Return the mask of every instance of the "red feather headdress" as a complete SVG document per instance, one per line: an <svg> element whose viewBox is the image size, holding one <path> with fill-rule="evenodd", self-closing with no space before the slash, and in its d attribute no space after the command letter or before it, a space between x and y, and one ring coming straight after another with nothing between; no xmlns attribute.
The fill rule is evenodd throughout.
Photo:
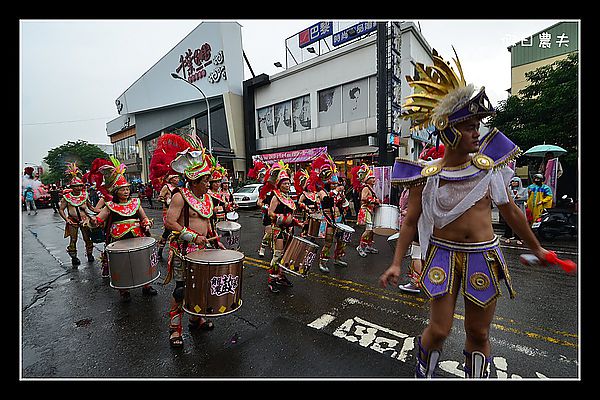
<svg viewBox="0 0 600 400"><path fill-rule="evenodd" d="M190 148L190 144L183 138L175 134L166 133L158 138L157 145L154 151L149 167L150 171L149 178L156 191L160 191L162 187L170 176L177 175L179 174L171 168L171 162L177 157L178 153L186 149Z"/></svg>

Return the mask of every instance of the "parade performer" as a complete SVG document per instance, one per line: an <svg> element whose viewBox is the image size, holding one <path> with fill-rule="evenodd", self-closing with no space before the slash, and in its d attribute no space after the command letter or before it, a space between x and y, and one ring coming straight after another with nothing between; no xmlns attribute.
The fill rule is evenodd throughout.
<svg viewBox="0 0 600 400"><path fill-rule="evenodd" d="M320 211L320 200L316 192L310 190L308 186L310 174L306 169L299 169L294 175L294 186L297 194L299 192L298 203L298 208L300 220L304 222L300 236L305 237L307 234L308 223L306 223L308 215L315 213Z"/></svg>
<svg viewBox="0 0 600 400"><path fill-rule="evenodd" d="M174 145L179 147L177 155L170 164L171 169L183 176L186 182L185 187L180 187L174 191L166 216L165 227L172 231L169 242L170 250L167 264L168 270L164 283L166 285L174 278L175 286L170 303L169 312L169 342L172 347L183 347L182 326L184 290L185 277L184 272L184 258L186 254L207 248L225 248L216 237L214 226L210 223L214 212L212 197L208 193L212 165L212 158L205 150L202 144L187 136L184 141L176 138L171 138ZM202 317L190 315L188 327L192 330L200 329L209 330L214 328L213 322Z"/></svg>
<svg viewBox="0 0 600 400"><path fill-rule="evenodd" d="M293 286L292 282L287 279L279 265L280 260L282 259L284 250L293 233L293 226L303 226L293 215L296 208L294 200L289 196L289 192L291 183L290 177L290 173L288 165L280 161L270 168L265 177L265 183L261 191L261 197L264 198L269 191L273 191L273 196L269 204L268 215L271 220L273 255L268 272L268 277L267 284L270 291L277 294L280 291L278 286Z"/></svg>
<svg viewBox="0 0 600 400"><path fill-rule="evenodd" d="M507 191L507 183L514 173L506 165L520 155L520 149L495 127L483 136L479 132L480 119L495 113L482 87L476 94L473 85L465 82L458 57L454 59L458 74L433 50L434 67L414 64L419 78L406 77L409 85L415 88L415 94L408 96L402 117L411 119L411 128L435 127L434 135L445 144L445 155L440 159L428 162L406 160L397 158L392 171L392 183L410 186L408 212L402 225L391 265L379 278L383 288L389 283L396 285L401 269L401 262L418 229L419 242L426 257L420 282L423 290L431 299L429 323L418 340L416 377L432 377L439 361L444 341L451 332L457 297L460 290L465 300L465 376L478 378L487 377L490 358L489 334L497 299L500 294L499 282L504 279L511 299L514 295L509 272L491 223L491 201L495 203L504 218L540 260L545 260L548 252L541 247L522 213L512 200Z"/></svg>
<svg viewBox="0 0 600 400"><path fill-rule="evenodd" d="M226 175L226 170L213 157L211 162L213 166L211 170L210 181L210 187L208 192L213 202L214 211L213 218L214 224L226 220L226 213L232 210L232 206L226 201L224 194L221 189L221 184L223 179Z"/></svg>
<svg viewBox="0 0 600 400"><path fill-rule="evenodd" d="M552 207L553 201L553 195L552 190L549 186L544 184L544 176L538 173L534 175L532 184L528 186L527 191L528 191L527 208L530 211L531 219L530 223L535 222L546 208Z"/></svg>
<svg viewBox="0 0 600 400"><path fill-rule="evenodd" d="M164 249L172 230L167 228L165 223L167 211L171 201L174 191L179 187L180 179L180 175L170 167L170 162L176 157L179 150L188 143L184 139L177 135L173 134L163 134L158 138L156 147L151 160L149 169L150 171L149 177L151 185L159 192L158 199L162 205L162 209L163 231L158 244L158 256L162 259Z"/></svg>
<svg viewBox="0 0 600 400"><path fill-rule="evenodd" d="M70 242L67 248L67 252L71 258L73 267L80 265L80 261L77 256L77 247L78 233L80 229L85 245L88 262L94 262L93 249L93 243L90 237L90 229L86 224L89 220L88 214L90 213L89 209L88 194L84 189L85 185L82 179L82 173L75 163L67 163L66 175L70 176L69 188L63 191L63 194L59 204L59 214L66 222L64 233L64 238L70 237Z"/></svg>
<svg viewBox="0 0 600 400"><path fill-rule="evenodd" d="M335 224L345 222L345 214L347 211L347 201L344 194L343 186L339 184L339 180L337 176L333 175L330 180L319 193L322 208L326 223L325 237L323 248L321 249L319 267L322 272L329 272L327 265L330 258L330 253L335 238L334 265L343 267L347 267L347 263L344 259L346 244L338 233L338 229Z"/></svg>
<svg viewBox="0 0 600 400"><path fill-rule="evenodd" d="M373 188L375 181L375 177L372 169L367 164L362 164L351 169L352 179L352 184L354 188L360 195L360 209L357 218L357 226L365 226L365 230L361 236L359 245L356 249L361 257L366 257L368 253L378 254L378 250L373 245L373 214L375 206L381 204L381 200L377 196Z"/></svg>
<svg viewBox="0 0 600 400"><path fill-rule="evenodd" d="M112 165L112 162L103 158L97 158L92 163L89 171L83 175L83 180L96 188L99 194L99 199L95 206L88 204L88 208L92 211L93 215L91 216L97 216L106 205L107 202L112 200L113 197L103 185L104 176L100 170L100 167L107 165ZM106 251L106 239L110 233L110 226L91 228L92 240L97 229L101 231L96 233L100 241L104 243L104 248L101 253L100 259L101 263L101 276L105 278L109 277L108 260L108 255Z"/></svg>
<svg viewBox="0 0 600 400"><path fill-rule="evenodd" d="M154 223L148 217L143 209L139 198L132 198L130 184L124 176L126 168L116 157L109 156L110 164L100 166L99 170L104 176L103 186L112 196L112 201L107 201L96 217L92 219L92 227L103 226L107 228L106 245L116 241L137 237L150 236L150 229ZM142 286L142 294L154 296L158 292L149 284ZM131 296L128 289L118 289L123 301L129 301ZM110 269L106 254L103 258L103 270Z"/></svg>
<svg viewBox="0 0 600 400"><path fill-rule="evenodd" d="M228 178L227 173L223 178L221 184L221 192L229 210L234 211L238 209L239 205L235 201L233 194L231 190L229 176Z"/></svg>
<svg viewBox="0 0 600 400"><path fill-rule="evenodd" d="M272 239L272 233L270 217L268 215L268 208L273 194L271 189L262 195L260 191L257 200L257 205L263 214L262 223L264 227L264 232L258 252L260 258L264 257L266 248L270 247ZM270 167L265 163L259 160L255 160L252 168L248 172L248 178L253 179L260 183L265 184L265 178Z"/></svg>

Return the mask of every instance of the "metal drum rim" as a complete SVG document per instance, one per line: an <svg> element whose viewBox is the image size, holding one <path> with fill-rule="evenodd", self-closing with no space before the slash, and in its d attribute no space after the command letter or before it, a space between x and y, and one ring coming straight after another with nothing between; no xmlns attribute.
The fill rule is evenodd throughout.
<svg viewBox="0 0 600 400"><path fill-rule="evenodd" d="M201 260L197 260L190 258L186 255L183 256L183 260L189 262L196 264L220 265L224 265L228 264L237 263L245 259L245 254L236 250L228 249L223 250L221 249L204 249L198 251L234 251L241 254L241 258L224 261L215 261Z"/></svg>
<svg viewBox="0 0 600 400"><path fill-rule="evenodd" d="M218 317L230 314L237 311L241 308L243 304L243 301L240 297L238 307L232 310L223 313L213 314L204 313L204 314L199 313L195 313L186 309L185 306L185 302L182 306L183 311L191 315L203 317Z"/></svg>
<svg viewBox="0 0 600 400"><path fill-rule="evenodd" d="M106 246L106 251L110 253L127 253L135 251L144 250L152 247L156 245L157 244L157 240L155 238L151 237L146 237L153 240L153 242L133 249L132 248L128 249L115 249L110 247L114 244L121 244L122 240L118 240L110 243ZM127 239L122 239L125 240L129 240Z"/></svg>
<svg viewBox="0 0 600 400"><path fill-rule="evenodd" d="M132 286L124 287L117 286L113 285L112 280L111 280L109 284L112 288L122 290L134 289L137 288L142 287L151 283L158 279L161 276L160 272L159 270L157 276L153 278L149 281L148 282Z"/></svg>

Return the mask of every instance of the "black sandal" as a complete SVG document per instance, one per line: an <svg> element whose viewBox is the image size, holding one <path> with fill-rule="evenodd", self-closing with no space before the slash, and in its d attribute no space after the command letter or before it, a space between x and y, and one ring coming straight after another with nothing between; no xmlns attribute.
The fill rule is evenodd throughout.
<svg viewBox="0 0 600 400"><path fill-rule="evenodd" d="M188 326L190 330L210 330L214 329L214 323L210 320L204 319L204 322L200 323L201 318L194 320L190 320Z"/></svg>
<svg viewBox="0 0 600 400"><path fill-rule="evenodd" d="M172 348L179 348L183 347L183 341L182 334L175 330L170 333L169 341ZM178 334L178 336L174 336L174 334Z"/></svg>

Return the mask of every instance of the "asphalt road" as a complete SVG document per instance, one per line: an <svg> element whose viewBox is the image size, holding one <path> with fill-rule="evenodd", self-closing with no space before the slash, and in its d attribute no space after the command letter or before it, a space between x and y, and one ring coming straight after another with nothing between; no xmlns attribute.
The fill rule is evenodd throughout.
<svg viewBox="0 0 600 400"><path fill-rule="evenodd" d="M258 210L240 210L241 250L245 255L242 291L243 305L234 313L214 318L215 330L208 332L190 332L184 317L184 349L171 349L168 342L168 304L174 284L160 285L166 273L166 261L159 262L161 277L153 284L159 295L152 297L143 296L140 289L133 289L131 302L124 303L100 272L99 253L103 245L95 245L96 262L86 263L82 239L77 246L82 265L74 269L66 252L67 240L63 238L63 221L50 209L43 209L35 216L22 213L20 281L20 348L19 377L24 380L71 379L76 380L193 379L262 380L383 380L412 379L414 370L414 342L428 322L428 303L423 295L404 294L396 288L380 289L377 279L388 266L392 253L385 237L375 236L379 254L360 259L355 249L361 231L359 227L347 252L348 268L330 266L331 272L325 275L314 266L306 278L291 276L294 286L274 295L267 290L266 283L270 253L260 259L256 251L263 230ZM518 246L502 246L517 293L516 299L510 299L505 288L497 306L491 334L492 354L491 377L502 379L545 379L576 380L580 377L580 282L578 276L568 276L558 268L524 267L518 263L518 255L528 251ZM464 333L464 302L459 298L451 335L445 343L440 365L440 377L452 380L462 376ZM560 257L578 260L577 240L561 239L544 245L557 251ZM156 221L151 235L157 239L162 232L160 210L145 209Z"/></svg>

